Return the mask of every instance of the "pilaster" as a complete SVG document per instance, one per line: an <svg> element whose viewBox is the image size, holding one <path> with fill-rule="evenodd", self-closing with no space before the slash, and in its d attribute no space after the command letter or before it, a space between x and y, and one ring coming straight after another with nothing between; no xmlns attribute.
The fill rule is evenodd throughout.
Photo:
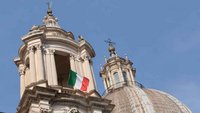
<svg viewBox="0 0 200 113"><path fill-rule="evenodd" d="M112 74L111 76L111 72L108 70L107 69L109 80L110 80L109 83L110 87L109 85L110 88L113 87L113 86L115 83L113 76Z"/></svg>
<svg viewBox="0 0 200 113"><path fill-rule="evenodd" d="M76 66L75 61L75 56L70 54L70 64L71 70L75 71L76 72L77 72L76 68L75 64Z"/></svg>
<svg viewBox="0 0 200 113"><path fill-rule="evenodd" d="M51 66L52 68L51 63L52 65L51 61L50 50L48 49L45 50L46 64L46 73L48 84L49 85L53 85L52 75L52 71Z"/></svg>
<svg viewBox="0 0 200 113"><path fill-rule="evenodd" d="M49 52L50 52L51 66L52 73L53 85L58 85L57 74L56 69L55 56L54 57L55 50L54 49L50 49Z"/></svg>
<svg viewBox="0 0 200 113"><path fill-rule="evenodd" d="M77 66L78 64L79 66L81 76L82 75L84 75L83 66L84 66L83 63L83 59L80 57L79 56L77 60L78 62Z"/></svg>
<svg viewBox="0 0 200 113"><path fill-rule="evenodd" d="M125 81L124 80L122 70L120 62L118 65L118 70L119 68L118 72L119 80L120 80L120 85L119 83L120 87L122 85L121 82Z"/></svg>
<svg viewBox="0 0 200 113"><path fill-rule="evenodd" d="M29 46L31 47L28 47L29 56L30 66L31 79L31 83L36 82L36 72L35 59L35 47L33 46Z"/></svg>
<svg viewBox="0 0 200 113"><path fill-rule="evenodd" d="M84 65L85 69L84 67L85 71L85 76L87 76L90 81L91 81L89 85L89 90L88 91L95 89L94 79L92 73L92 72L90 68L90 67L89 58L90 60L89 56L85 55L84 58Z"/></svg>
<svg viewBox="0 0 200 113"><path fill-rule="evenodd" d="M45 79L44 70L44 65L42 51L42 45L38 44L37 46L36 44L36 48L37 60L37 81L44 80Z"/></svg>
<svg viewBox="0 0 200 113"><path fill-rule="evenodd" d="M21 98L25 89L25 68L23 64L20 64L19 67L20 81L20 96Z"/></svg>

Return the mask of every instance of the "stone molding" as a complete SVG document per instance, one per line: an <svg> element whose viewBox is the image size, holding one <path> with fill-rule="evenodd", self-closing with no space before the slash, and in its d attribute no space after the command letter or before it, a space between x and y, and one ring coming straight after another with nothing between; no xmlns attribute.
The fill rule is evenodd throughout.
<svg viewBox="0 0 200 113"><path fill-rule="evenodd" d="M54 54L56 50L54 49L46 49L44 50L45 54L50 55L54 55Z"/></svg>
<svg viewBox="0 0 200 113"><path fill-rule="evenodd" d="M104 99L100 97L95 97L91 96L90 97L88 93L85 93L88 96L83 96L79 95L76 93L74 94L58 92L59 91L51 88L47 88L36 86L31 90L30 89L26 89L24 93L18 106L17 113L21 113L28 112L29 109L32 103L36 104L40 104L38 102L43 99L49 101L51 107L52 104L57 104L62 103L66 105L66 106L70 106L75 105L79 108L94 109L98 109L110 111L114 108L114 105L112 105L110 100ZM47 109L41 109L44 110L44 112L44 113L49 113L50 110L48 108L48 112L45 111L45 110ZM74 112L70 112L68 113L72 113ZM54 108L49 108L51 109L53 109ZM81 92L83 93L85 92ZM76 111L75 113L77 113Z"/></svg>
<svg viewBox="0 0 200 113"><path fill-rule="evenodd" d="M72 108L66 113L82 113L76 108Z"/></svg>

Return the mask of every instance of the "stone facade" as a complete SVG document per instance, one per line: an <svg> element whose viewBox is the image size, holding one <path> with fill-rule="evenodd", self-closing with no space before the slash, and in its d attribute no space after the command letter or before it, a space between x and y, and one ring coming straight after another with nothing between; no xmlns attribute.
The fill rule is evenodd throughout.
<svg viewBox="0 0 200 113"><path fill-rule="evenodd" d="M95 91L91 91L87 93L85 93L79 90L75 90L68 88L60 87L59 90L49 87L48 88L44 87L37 86L30 90L30 89L25 90L24 94L19 104L17 113L110 113L114 106L114 105L109 104L112 102L110 100L104 99ZM96 96L91 96L91 95L95 95Z"/></svg>

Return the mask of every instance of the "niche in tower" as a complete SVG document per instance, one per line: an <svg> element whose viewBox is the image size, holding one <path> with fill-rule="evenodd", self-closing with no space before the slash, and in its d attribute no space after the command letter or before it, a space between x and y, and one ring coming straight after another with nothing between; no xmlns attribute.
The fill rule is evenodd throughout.
<svg viewBox="0 0 200 113"><path fill-rule="evenodd" d="M69 76L70 66L70 62L69 55L65 55L55 54L56 69L57 73L58 85L60 86L67 87L67 83Z"/></svg>

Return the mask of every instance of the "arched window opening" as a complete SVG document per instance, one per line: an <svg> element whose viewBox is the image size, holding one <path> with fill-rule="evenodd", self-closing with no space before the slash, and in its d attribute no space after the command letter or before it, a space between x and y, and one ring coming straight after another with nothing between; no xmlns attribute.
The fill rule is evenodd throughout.
<svg viewBox="0 0 200 113"><path fill-rule="evenodd" d="M57 73L58 85L61 86L65 87L69 86L67 84L68 77L69 79L70 64L69 56L59 55L60 54L55 54L56 69Z"/></svg>
<svg viewBox="0 0 200 113"><path fill-rule="evenodd" d="M115 86L118 87L121 85L118 83L120 83L119 76L117 72L114 73Z"/></svg>
<svg viewBox="0 0 200 113"><path fill-rule="evenodd" d="M124 85L128 85L128 80L127 75L125 71L123 71L123 73Z"/></svg>

